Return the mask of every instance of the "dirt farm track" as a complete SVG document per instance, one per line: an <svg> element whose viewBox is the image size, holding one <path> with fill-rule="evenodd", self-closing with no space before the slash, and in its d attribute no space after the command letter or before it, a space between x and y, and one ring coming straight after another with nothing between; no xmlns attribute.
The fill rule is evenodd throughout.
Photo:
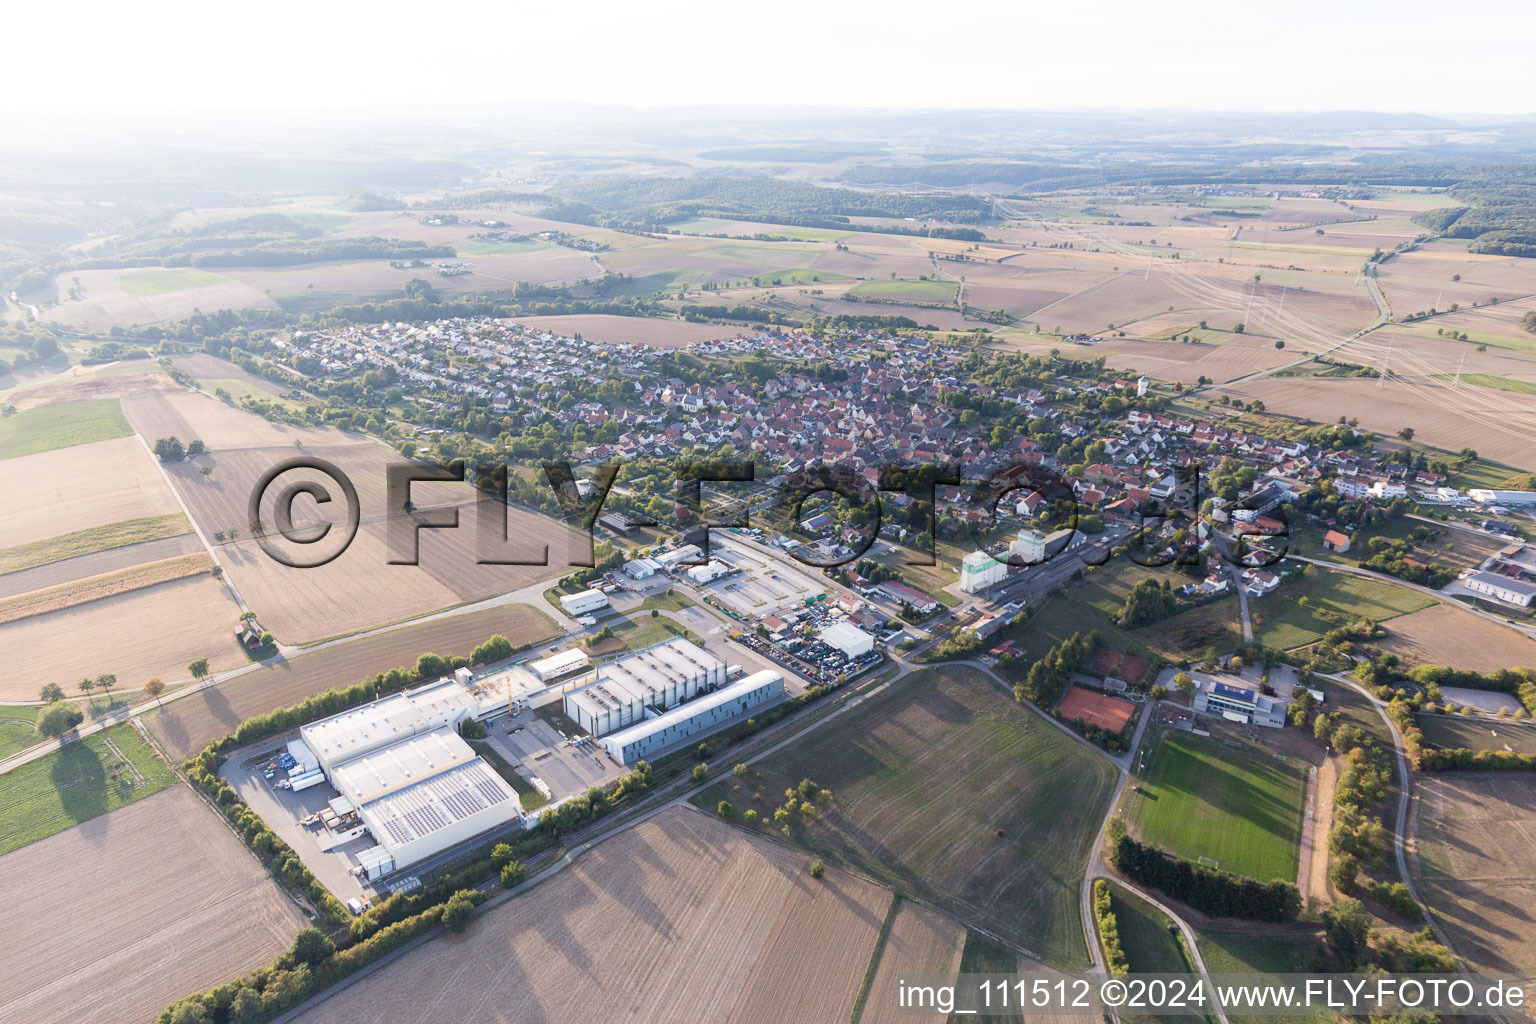
<svg viewBox="0 0 1536 1024"><path fill-rule="evenodd" d="M7 886L0 922L9 940L0 965L0 1024L125 1024L152 1020L175 998L217 985L269 960L289 945L305 921L251 854L191 789L181 784L1 857L0 877L27 883Z"/></svg>
<svg viewBox="0 0 1536 1024"><path fill-rule="evenodd" d="M438 938L302 1015L302 1024L339 1024L387 1020L394 1024L457 1024L465 1019L497 1024L578 1021L628 1022L721 1021L764 1023L848 1020L892 899L890 891L831 868L820 880L809 877L806 857L736 830L692 809L674 808L591 850L558 875L502 906L479 914L465 935Z"/></svg>

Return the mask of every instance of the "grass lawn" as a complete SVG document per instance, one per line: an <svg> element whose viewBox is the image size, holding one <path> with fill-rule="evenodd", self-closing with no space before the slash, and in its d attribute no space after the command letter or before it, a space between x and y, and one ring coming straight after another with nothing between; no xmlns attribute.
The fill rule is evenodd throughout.
<svg viewBox="0 0 1536 1024"><path fill-rule="evenodd" d="M959 974L1015 975L1019 973L1020 961L1019 955L1008 947L974 930L968 930L962 951ZM1024 1020L1020 1010L1015 1007L1001 1012L965 1017L951 1016L950 1020L961 1020L974 1021L980 1024L1002 1024Z"/></svg>
<svg viewBox="0 0 1536 1024"><path fill-rule="evenodd" d="M898 280L870 280L861 282L852 289L853 294L887 299L939 303L954 302L958 289L958 283L950 281Z"/></svg>
<svg viewBox="0 0 1536 1024"><path fill-rule="evenodd" d="M1117 922L1123 950L1132 973L1181 973L1193 970L1182 943L1168 931L1169 919L1163 912L1111 880L1111 906Z"/></svg>
<svg viewBox="0 0 1536 1024"><path fill-rule="evenodd" d="M1152 749L1146 775L1140 780L1141 792L1126 788L1121 804L1127 824L1147 843L1191 860L1215 861L1222 870L1263 880L1296 881L1299 839L1304 811L1305 777L1301 770L1266 753L1235 747L1222 741L1169 730Z"/></svg>
<svg viewBox="0 0 1536 1024"><path fill-rule="evenodd" d="M0 573L8 573L113 548L190 533L191 529L185 517L178 512L164 515L144 517L99 527L82 530L0 550Z"/></svg>
<svg viewBox="0 0 1536 1024"><path fill-rule="evenodd" d="M1313 970L1313 961L1321 949L1321 943L1315 935L1273 932L1266 934L1229 933L1206 930L1196 932L1201 954L1212 975L1261 973L1274 974L1308 973ZM1251 1016L1228 1015L1231 1021L1259 1024L1308 1024L1334 1019L1330 1013L1320 1009L1311 1015Z"/></svg>
<svg viewBox="0 0 1536 1024"><path fill-rule="evenodd" d="M830 283L842 282L853 280L850 276L809 268L795 268L779 271L775 271L756 276L762 285L776 285Z"/></svg>
<svg viewBox="0 0 1536 1024"><path fill-rule="evenodd" d="M13 770L5 776L6 799L0 805L0 855L9 852L166 788L177 780L170 768L157 758L132 726L123 724L80 740Z"/></svg>
<svg viewBox="0 0 1536 1024"><path fill-rule="evenodd" d="M1270 647L1286 650L1314 643L1325 633L1343 623L1338 618L1319 613L1319 609L1351 617L1360 616L1379 622L1429 607L1435 603L1433 599L1404 587L1385 582L1311 566L1299 581L1288 582L1275 592L1250 602L1256 641ZM1310 607L1301 606L1303 596L1309 600Z"/></svg>
<svg viewBox="0 0 1536 1024"><path fill-rule="evenodd" d="M1028 661L1043 654L1046 648L1080 631L1098 630L1107 645L1149 658L1161 657L1174 662L1202 657L1207 647L1214 646L1221 652L1234 648L1241 640L1236 599L1224 599L1189 609L1171 617L1127 631L1116 624L1127 592L1142 578L1167 579L1171 585L1181 585L1185 578L1172 568L1149 569L1118 559L1099 570L1087 572L1081 584L1067 583L1067 594L1051 597L1019 632L998 634L999 640L1011 636L1029 655L1013 663L1027 672Z"/></svg>
<svg viewBox="0 0 1536 1024"><path fill-rule="evenodd" d="M819 800L816 821L792 827L791 841L831 863L849 867L1035 953L1054 966L1079 969L1087 964L1079 913L1079 890L1084 864L1113 785L1114 771L1106 760L1014 702L981 673L959 666L918 671L754 766L744 777L726 775L694 800L712 812L723 798L741 811L754 807L769 820L786 787L808 777L832 792Z"/></svg>
<svg viewBox="0 0 1536 1024"><path fill-rule="evenodd" d="M114 279L119 288L127 294L142 297L220 284L229 283L231 279L211 272L189 268L177 268L134 271L119 275Z"/></svg>
<svg viewBox="0 0 1536 1024"><path fill-rule="evenodd" d="M1423 733L1425 741L1439 747L1502 751L1507 747L1517 753L1536 753L1536 727L1477 717L1456 717L1434 714L1417 714L1414 721Z"/></svg>
<svg viewBox="0 0 1536 1024"><path fill-rule="evenodd" d="M1474 386L1531 395L1536 393L1536 383L1488 374L1460 374L1460 382ZM1435 379L1448 380L1456 379L1454 374L1437 374Z"/></svg>
<svg viewBox="0 0 1536 1024"><path fill-rule="evenodd" d="M1182 974L1195 972L1195 967L1186 953L1181 936L1168 930L1171 922L1163 912L1114 882L1110 882L1112 911L1115 915L1122 947L1131 974L1152 973ZM1191 1020L1191 1016L1171 1014L1166 1016L1122 1014L1122 1021Z"/></svg>
<svg viewBox="0 0 1536 1024"><path fill-rule="evenodd" d="M132 431L123 415L118 399L98 399L37 407L0 418L0 459L8 459L103 440L129 436Z"/></svg>
<svg viewBox="0 0 1536 1024"><path fill-rule="evenodd" d="M278 392L255 386L244 380L236 378L210 378L199 381L200 386L211 393L221 390L238 403L248 398L274 403L290 410L300 410L301 406L281 396Z"/></svg>
<svg viewBox="0 0 1536 1024"><path fill-rule="evenodd" d="M0 758L8 757L39 742L42 738L35 734L35 725L38 709L31 707L0 707Z"/></svg>
<svg viewBox="0 0 1536 1024"><path fill-rule="evenodd" d="M647 610L634 619L621 616L600 623L612 628L614 635L623 642L628 651L636 651L675 637L680 637L699 642L698 638L683 627L669 619L659 615L653 618Z"/></svg>
<svg viewBox="0 0 1536 1024"><path fill-rule="evenodd" d="M641 604L643 609L657 609L671 611L678 611L688 607L694 607L695 603L687 597L673 590L665 592L646 596Z"/></svg>
<svg viewBox="0 0 1536 1024"><path fill-rule="evenodd" d="M515 254L556 248L553 244L536 240L520 241L516 242L508 241L499 242L479 240L456 244L455 248L460 257Z"/></svg>

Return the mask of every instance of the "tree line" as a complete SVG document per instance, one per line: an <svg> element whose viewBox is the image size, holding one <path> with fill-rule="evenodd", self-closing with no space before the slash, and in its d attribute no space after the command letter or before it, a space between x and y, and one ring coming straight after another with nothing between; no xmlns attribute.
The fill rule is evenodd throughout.
<svg viewBox="0 0 1536 1024"><path fill-rule="evenodd" d="M1209 868L1168 854L1132 839L1121 826L1120 833L1113 843L1111 861L1115 867L1133 881L1152 886L1210 916L1233 917L1277 923L1295 920L1301 908L1300 894L1294 883L1279 880L1263 882Z"/></svg>

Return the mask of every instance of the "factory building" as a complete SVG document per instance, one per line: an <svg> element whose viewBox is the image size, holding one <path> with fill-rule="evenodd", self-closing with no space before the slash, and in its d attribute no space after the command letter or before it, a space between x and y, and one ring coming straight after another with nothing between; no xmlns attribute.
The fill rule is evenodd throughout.
<svg viewBox="0 0 1536 1024"><path fill-rule="evenodd" d="M857 658L869 653L873 648L874 641L872 636L847 622L838 622L820 631L819 637L823 642L840 651L850 658Z"/></svg>
<svg viewBox="0 0 1536 1024"><path fill-rule="evenodd" d="M661 711L722 685L726 679L726 663L683 638L673 638L600 667L594 681L567 694L564 700L565 714L593 736L602 736L643 720L647 707Z"/></svg>
<svg viewBox="0 0 1536 1024"><path fill-rule="evenodd" d="M447 677L434 683L396 694L303 726L300 730L301 738L329 779L338 765L406 739L444 727L453 727L479 711L478 704L458 679Z"/></svg>
<svg viewBox="0 0 1536 1024"><path fill-rule="evenodd" d="M340 796L334 803L351 809L379 845L362 851L357 858L367 877L374 879L437 854L477 834L521 820L521 802L507 783L459 737L457 726L466 719L498 711L499 700L482 707L464 678L448 677L434 683L387 697L302 727L300 741Z"/></svg>
<svg viewBox="0 0 1536 1024"><path fill-rule="evenodd" d="M1468 497L1479 505L1520 506L1536 503L1536 490L1509 490L1472 488L1467 490Z"/></svg>
<svg viewBox="0 0 1536 1024"><path fill-rule="evenodd" d="M540 680L545 683L576 671L587 668L590 664L590 659L586 653L578 649L568 649L528 663L527 668Z"/></svg>
<svg viewBox="0 0 1536 1024"><path fill-rule="evenodd" d="M560 601L562 608L566 614L574 617L587 614L591 612L609 606L609 601L607 595L600 591L592 589L573 594L560 596Z"/></svg>
<svg viewBox="0 0 1536 1024"><path fill-rule="evenodd" d="M359 861L372 879L435 855L477 835L521 819L521 804L515 792L484 760L477 757L452 766L358 807L357 812L379 845L359 854Z"/></svg>
<svg viewBox="0 0 1536 1024"><path fill-rule="evenodd" d="M984 551L973 551L964 556L961 566L960 585L963 592L976 593L1005 580L1007 573L1007 566Z"/></svg>
<svg viewBox="0 0 1536 1024"><path fill-rule="evenodd" d="M712 559L704 565L691 567L686 570L686 574L693 583L697 585L707 584L728 574L731 570L729 566L716 559Z"/></svg>
<svg viewBox="0 0 1536 1024"><path fill-rule="evenodd" d="M728 722L751 710L772 705L784 699L785 689L782 674L767 670L750 675L714 692L688 702L662 715L643 721L603 738L601 743L615 758L626 764L656 755L677 744L708 735Z"/></svg>

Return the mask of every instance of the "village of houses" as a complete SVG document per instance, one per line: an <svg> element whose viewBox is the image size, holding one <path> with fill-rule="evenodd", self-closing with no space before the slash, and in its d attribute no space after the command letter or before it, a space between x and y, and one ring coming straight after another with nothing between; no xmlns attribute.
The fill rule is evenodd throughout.
<svg viewBox="0 0 1536 1024"><path fill-rule="evenodd" d="M475 435L517 455L519 433L538 426L544 449L526 460L532 466L553 455L584 466L730 452L753 459L758 480L772 487L808 468L833 465L874 485L885 465L943 464L958 467L963 485L937 488L939 533L963 532L1006 512L1023 528L1055 523L1048 501L1023 483L1036 468L1068 481L1084 526L1145 528L1149 546L1177 537L1163 552L1220 550L1239 566L1236 580L1212 557L1207 578L1186 588L1191 597L1216 597L1237 584L1257 598L1280 585L1279 561L1296 526L1282 510L1307 510L1325 489L1337 497L1334 515L1309 515L1324 551L1343 555L1363 543L1354 526L1376 512L1437 509L1509 544L1480 564L1464 566L1451 590L1527 610L1536 596L1536 553L1522 544L1520 521L1536 506L1536 492L1448 488L1446 474L1392 460L1368 443L1333 450L1294 435L1269 436L1223 424L1234 411L1208 402L1205 419L1175 413L1179 394L1104 369L1103 362L979 355L972 343L869 330L753 332L675 350L635 344L603 344L488 317L300 331L278 344L280 361L332 380L380 369L408 399L408 419L420 443L447 458ZM950 564L955 592L978 594L1018 571L970 571ZM1002 506L979 504L975 482L1005 480L1012 474L1022 482ZM819 525L829 552L857 547L858 532L829 520ZM1242 487L1217 495L1207 484L1220 465L1239 471ZM886 517L880 534L896 544L909 538L903 517ZM1084 536L1070 529L1048 541L1054 551L1081 544ZM615 493L610 512L637 507L635 496ZM563 451L549 452L550 427L566 442ZM911 499L897 492L881 497L899 509ZM926 594L909 586L914 606Z"/></svg>

